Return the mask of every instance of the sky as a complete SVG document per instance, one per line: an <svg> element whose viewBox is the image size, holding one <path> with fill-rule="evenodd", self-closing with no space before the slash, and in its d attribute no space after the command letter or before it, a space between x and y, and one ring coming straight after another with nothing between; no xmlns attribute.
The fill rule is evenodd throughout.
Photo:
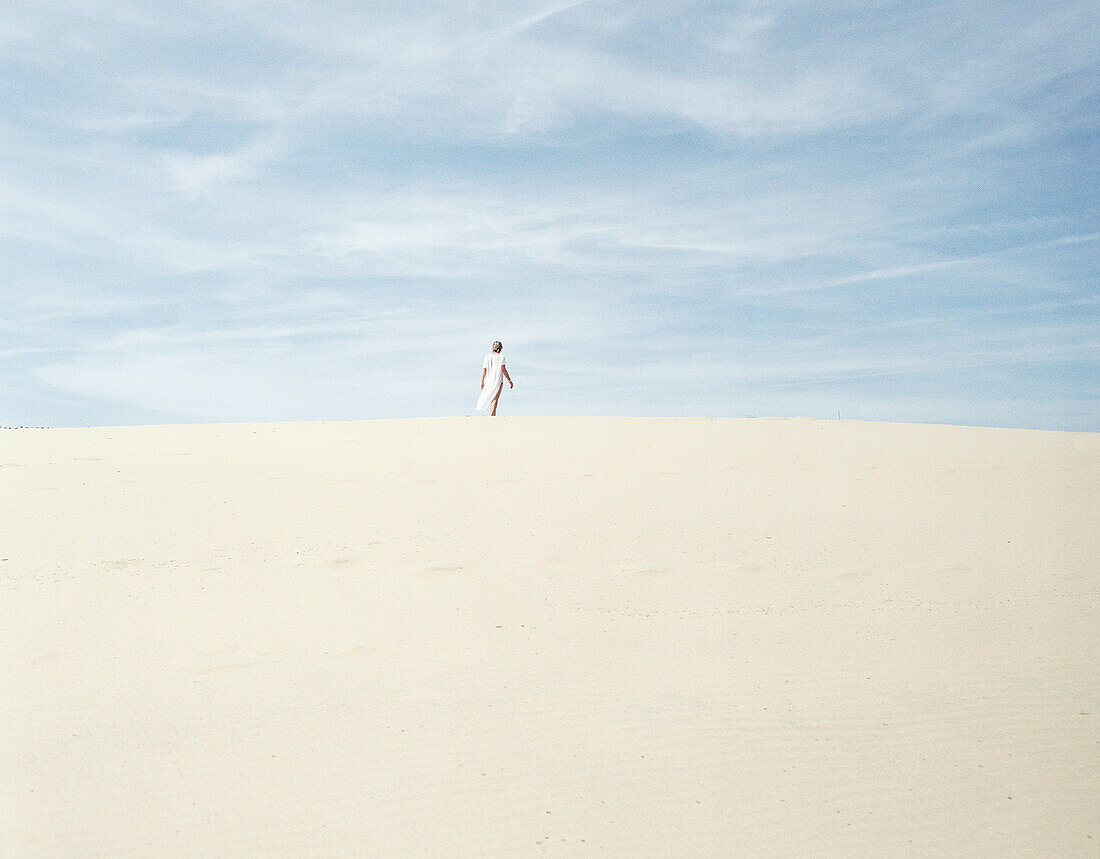
<svg viewBox="0 0 1100 859"><path fill-rule="evenodd" d="M483 356L499 338L517 387L503 394L499 414L751 417L811 417L1100 431L1100 3L1035 0L684 2L677 0L464 0L457 2L7 0L0 20L0 426L52 426L396 418L473 414Z"/></svg>

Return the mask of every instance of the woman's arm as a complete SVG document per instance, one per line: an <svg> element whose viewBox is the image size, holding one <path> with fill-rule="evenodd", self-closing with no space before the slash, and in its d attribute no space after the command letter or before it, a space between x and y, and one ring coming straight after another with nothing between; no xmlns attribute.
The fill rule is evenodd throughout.
<svg viewBox="0 0 1100 859"><path fill-rule="evenodd" d="M483 371L481 379L481 386L482 390L484 388L484 384L487 371L487 368L483 368Z"/></svg>
<svg viewBox="0 0 1100 859"><path fill-rule="evenodd" d="M504 377L509 381L510 388L514 388L514 384L509 375L506 365L502 365L502 369Z"/></svg>

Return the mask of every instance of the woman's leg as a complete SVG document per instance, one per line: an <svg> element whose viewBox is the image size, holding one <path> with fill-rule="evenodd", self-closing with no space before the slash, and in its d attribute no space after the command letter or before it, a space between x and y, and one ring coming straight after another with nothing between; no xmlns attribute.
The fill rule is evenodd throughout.
<svg viewBox="0 0 1100 859"><path fill-rule="evenodd" d="M501 382L491 402L491 407L490 416L495 416L497 408L499 397L502 391L503 382Z"/></svg>

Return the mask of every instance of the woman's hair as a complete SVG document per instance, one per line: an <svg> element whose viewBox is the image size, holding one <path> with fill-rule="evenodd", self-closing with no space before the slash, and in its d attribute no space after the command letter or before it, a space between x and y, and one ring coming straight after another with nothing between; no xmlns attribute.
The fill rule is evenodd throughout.
<svg viewBox="0 0 1100 859"><path fill-rule="evenodd" d="M500 352L502 349L502 343L499 341L493 341L492 348L493 352Z"/></svg>

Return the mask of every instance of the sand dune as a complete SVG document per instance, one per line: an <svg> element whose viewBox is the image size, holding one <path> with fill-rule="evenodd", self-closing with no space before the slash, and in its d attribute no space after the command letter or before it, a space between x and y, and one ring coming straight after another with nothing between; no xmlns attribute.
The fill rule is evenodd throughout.
<svg viewBox="0 0 1100 859"><path fill-rule="evenodd" d="M0 645L2 652L0 839L3 855L757 855L1096 855L1100 848L1100 600L1100 435L807 420L506 418L0 431Z"/></svg>

